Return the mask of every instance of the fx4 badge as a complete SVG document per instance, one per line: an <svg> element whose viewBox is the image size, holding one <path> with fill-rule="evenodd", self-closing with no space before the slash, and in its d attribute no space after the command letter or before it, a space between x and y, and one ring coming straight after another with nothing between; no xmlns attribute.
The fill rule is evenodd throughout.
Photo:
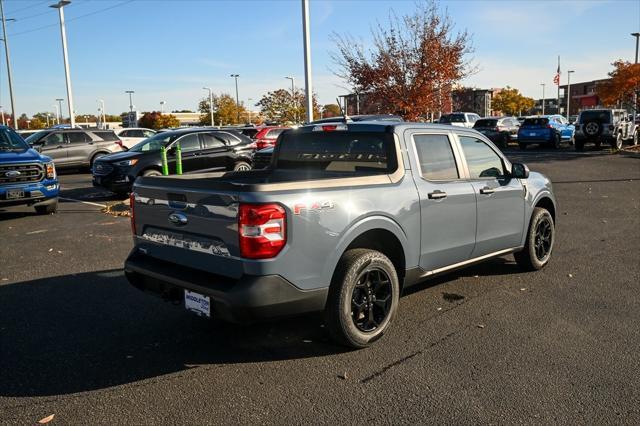
<svg viewBox="0 0 640 426"><path fill-rule="evenodd" d="M322 211L334 208L334 203L331 201L312 201L310 202L302 203L298 203L294 204L293 209L293 213L296 215L300 215L304 211Z"/></svg>

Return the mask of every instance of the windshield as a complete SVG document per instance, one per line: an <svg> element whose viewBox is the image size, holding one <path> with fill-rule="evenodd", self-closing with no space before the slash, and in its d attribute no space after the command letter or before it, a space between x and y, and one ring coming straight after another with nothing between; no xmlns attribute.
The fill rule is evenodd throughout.
<svg viewBox="0 0 640 426"><path fill-rule="evenodd" d="M487 127L496 127L497 125L498 120L494 119L480 119L474 124L474 128Z"/></svg>
<svg viewBox="0 0 640 426"><path fill-rule="evenodd" d="M31 145L39 140L40 138L49 133L49 131L39 131L35 133L28 136L25 140L27 143Z"/></svg>
<svg viewBox="0 0 640 426"><path fill-rule="evenodd" d="M158 133L151 137L140 142L129 149L129 151L138 152L148 152L159 151L161 147L165 146L174 139L175 139L176 135L171 132L164 132L162 133Z"/></svg>
<svg viewBox="0 0 640 426"><path fill-rule="evenodd" d="M464 114L448 114L450 115L445 115L441 117L439 122L442 123L463 123L465 122L465 118Z"/></svg>
<svg viewBox="0 0 640 426"><path fill-rule="evenodd" d="M580 116L580 120L583 124L589 121L597 121L603 123L607 123L611 121L611 116L610 111L606 110L591 110L589 111L582 111Z"/></svg>
<svg viewBox="0 0 640 426"><path fill-rule="evenodd" d="M324 172L359 174L386 174L394 172L397 168L397 164L394 141L392 133L372 132L359 132L343 131L299 133L294 131L289 131L282 134L278 149L276 168L281 169L312 170Z"/></svg>
<svg viewBox="0 0 640 426"><path fill-rule="evenodd" d="M11 129L2 129L0 132L0 151L24 151L29 149L29 145L16 133Z"/></svg>

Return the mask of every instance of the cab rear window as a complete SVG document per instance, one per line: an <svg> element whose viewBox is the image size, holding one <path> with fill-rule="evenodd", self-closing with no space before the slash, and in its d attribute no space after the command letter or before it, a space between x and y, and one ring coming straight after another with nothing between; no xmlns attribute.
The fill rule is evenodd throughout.
<svg viewBox="0 0 640 426"><path fill-rule="evenodd" d="M364 174L385 174L394 172L397 168L397 161L393 134L379 132L324 131L305 133L290 131L282 135L278 147L275 168L280 169L314 170L335 173Z"/></svg>

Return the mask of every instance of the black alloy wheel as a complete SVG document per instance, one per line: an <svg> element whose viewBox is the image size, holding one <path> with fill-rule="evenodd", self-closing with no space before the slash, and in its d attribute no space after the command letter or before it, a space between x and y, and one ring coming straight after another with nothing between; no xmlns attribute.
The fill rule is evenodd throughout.
<svg viewBox="0 0 640 426"><path fill-rule="evenodd" d="M384 321L391 311L392 291L391 281L386 272L379 268L375 267L371 267L362 271L353 290L351 301L353 324L361 331L367 333L376 330Z"/></svg>
<svg viewBox="0 0 640 426"><path fill-rule="evenodd" d="M548 217L542 217L536 225L534 241L536 258L541 262L546 261L548 256L549 256L552 244L553 232L553 226Z"/></svg>

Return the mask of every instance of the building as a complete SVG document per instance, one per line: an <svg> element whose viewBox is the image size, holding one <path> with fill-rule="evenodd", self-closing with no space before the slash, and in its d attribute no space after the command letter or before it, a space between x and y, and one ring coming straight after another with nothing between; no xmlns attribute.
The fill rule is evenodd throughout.
<svg viewBox="0 0 640 426"><path fill-rule="evenodd" d="M597 108L602 106L599 98L597 94L597 86L611 79L600 79L586 82L571 83L570 92L571 99L569 107L570 108L569 115L577 115L581 110ZM566 103L567 85L560 85L560 102L563 113L566 112L567 102Z"/></svg>
<svg viewBox="0 0 640 426"><path fill-rule="evenodd" d="M501 111L493 110L492 105L493 98L503 89L499 88L483 89L474 88L460 87L453 90L452 95L452 101L453 111L466 112L473 112L483 117L493 116L497 116L501 115Z"/></svg>
<svg viewBox="0 0 640 426"><path fill-rule="evenodd" d="M388 114L403 115L403 111L394 109L380 102L374 101L368 93L353 93L340 96L343 107L347 115L382 114ZM451 91L448 86L439 91L435 95L435 101L436 105L433 111L428 111L423 118L428 121L439 117L443 114L452 112L451 97Z"/></svg>

